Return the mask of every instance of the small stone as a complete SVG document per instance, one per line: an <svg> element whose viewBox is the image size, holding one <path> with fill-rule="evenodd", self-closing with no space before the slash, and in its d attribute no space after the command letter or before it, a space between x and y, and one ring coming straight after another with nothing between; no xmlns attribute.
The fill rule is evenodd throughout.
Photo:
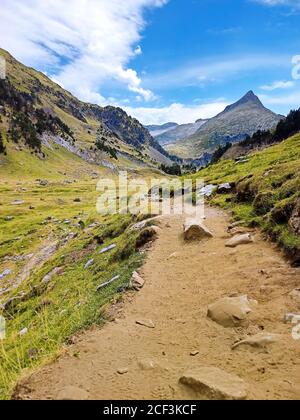
<svg viewBox="0 0 300 420"><path fill-rule="evenodd" d="M9 221L15 220L14 219L14 217L12 216L7 216L3 219L8 222Z"/></svg>
<svg viewBox="0 0 300 420"><path fill-rule="evenodd" d="M75 198L74 201L76 203L81 203L81 199L79 198Z"/></svg>
<svg viewBox="0 0 300 420"><path fill-rule="evenodd" d="M72 386L69 386L61 390L57 396L57 400L62 401L84 401L89 399L89 394L84 390L80 388Z"/></svg>
<svg viewBox="0 0 300 420"><path fill-rule="evenodd" d="M23 205L24 203L24 201L22 200L16 200L12 202L11 205L17 205L15 206L19 205Z"/></svg>
<svg viewBox="0 0 300 420"><path fill-rule="evenodd" d="M248 393L247 387L244 381L236 375L233 375L214 367L200 367L186 372L180 379L181 383L188 386L198 393L202 396L207 398L210 400L246 400Z"/></svg>
<svg viewBox="0 0 300 420"><path fill-rule="evenodd" d="M138 363L139 368L144 371L151 370L155 369L156 368L156 364L153 360L147 359L142 359L144 360L139 360Z"/></svg>
<svg viewBox="0 0 300 420"><path fill-rule="evenodd" d="M199 351L195 350L196 351L192 351L190 354L190 356L194 357L198 355L199 353Z"/></svg>
<svg viewBox="0 0 300 420"><path fill-rule="evenodd" d="M150 329L154 329L155 327L155 325L152 320L137 320L136 323L138 325L143 326Z"/></svg>
<svg viewBox="0 0 300 420"><path fill-rule="evenodd" d="M172 254L166 259L170 260L178 258L180 254L177 252L176 252Z"/></svg>
<svg viewBox="0 0 300 420"><path fill-rule="evenodd" d="M232 348L233 350L240 346L244 345L259 348L263 348L278 341L278 339L281 336L264 332L255 335L239 342L233 345Z"/></svg>
<svg viewBox="0 0 300 420"><path fill-rule="evenodd" d="M85 270L92 266L94 263L94 259L89 260L85 265L84 268Z"/></svg>
<svg viewBox="0 0 300 420"><path fill-rule="evenodd" d="M226 247L234 248L240 245L244 245L253 243L254 241L253 237L248 233L244 234L235 236L227 242L226 243Z"/></svg>
<svg viewBox="0 0 300 420"><path fill-rule="evenodd" d="M26 335L27 335L28 331L28 328L26 328L22 329L19 333L19 336L22 337Z"/></svg>
<svg viewBox="0 0 300 420"><path fill-rule="evenodd" d="M127 373L128 373L129 369L127 368L120 368L122 369L118 369L117 372L119 375L123 375Z"/></svg>
<svg viewBox="0 0 300 420"><path fill-rule="evenodd" d="M139 290L143 288L145 283L144 279L136 272L134 272L131 279L132 285L135 289Z"/></svg>
<svg viewBox="0 0 300 420"><path fill-rule="evenodd" d="M114 244L111 245L103 249L99 252L99 254L103 254L107 253L116 248L116 245Z"/></svg>
<svg viewBox="0 0 300 420"><path fill-rule="evenodd" d="M300 315L292 313L286 313L284 317L284 323L287 324L295 324L300 323Z"/></svg>

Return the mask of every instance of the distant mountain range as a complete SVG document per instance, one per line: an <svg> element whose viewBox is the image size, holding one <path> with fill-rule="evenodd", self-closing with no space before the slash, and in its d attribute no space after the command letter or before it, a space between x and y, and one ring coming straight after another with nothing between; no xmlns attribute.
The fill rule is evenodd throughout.
<svg viewBox="0 0 300 420"><path fill-rule="evenodd" d="M162 126L156 126L157 128L151 131L152 136L158 141L160 145L165 146L173 143L188 137L196 133L198 129L209 120L203 120L199 119L194 123L180 125L173 123L168 123Z"/></svg>
<svg viewBox="0 0 300 420"><path fill-rule="evenodd" d="M198 159L205 153L212 153L219 145L223 145L228 142L237 143L252 135L258 130L265 130L274 128L285 117L274 113L265 107L253 92L252 90L235 103L229 106L221 113L209 120L200 120L194 124L182 126L178 126L172 130L156 136L156 140L165 147L168 152L185 159Z"/></svg>

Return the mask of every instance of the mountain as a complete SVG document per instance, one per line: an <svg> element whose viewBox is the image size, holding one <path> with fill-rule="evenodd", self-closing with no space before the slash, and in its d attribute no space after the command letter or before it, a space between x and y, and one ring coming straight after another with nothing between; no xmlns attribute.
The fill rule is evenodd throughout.
<svg viewBox="0 0 300 420"><path fill-rule="evenodd" d="M41 157L43 153L42 148L48 145L48 139L66 148L70 151L91 162L101 164L105 159L114 163L119 159L124 157L133 159L137 162L151 164L170 164L171 161L168 154L150 134L148 130L135 119L127 115L122 109L111 106L102 107L82 102L51 80L45 75L18 62L7 52L0 48L0 55L6 59L7 78L0 80L0 132L3 140L28 147Z"/></svg>
<svg viewBox="0 0 300 420"><path fill-rule="evenodd" d="M176 123L171 122L161 125L150 125L146 126L146 128L154 138L160 135L177 127L179 125Z"/></svg>
<svg viewBox="0 0 300 420"><path fill-rule="evenodd" d="M174 128L167 130L163 133L156 135L155 138L162 146L164 146L175 142L186 138L194 134L201 126L205 124L208 120L203 120L199 119L194 123L179 125L178 125Z"/></svg>
<svg viewBox="0 0 300 420"><path fill-rule="evenodd" d="M228 142L237 143L252 135L258 130L266 130L274 128L284 117L274 113L265 107L253 91L249 91L248 93L235 103L226 107L224 111L208 121L203 125L192 135L182 140L175 142L167 147L168 151L184 158L197 158L205 152L213 152L219 145L223 145Z"/></svg>

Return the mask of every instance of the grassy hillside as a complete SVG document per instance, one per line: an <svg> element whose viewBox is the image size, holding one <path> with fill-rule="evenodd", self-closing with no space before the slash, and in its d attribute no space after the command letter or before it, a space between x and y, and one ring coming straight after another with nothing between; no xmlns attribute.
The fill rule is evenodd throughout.
<svg viewBox="0 0 300 420"><path fill-rule="evenodd" d="M132 232L127 227L137 220L130 216L102 216L96 213L97 190L96 185L99 179L117 176L115 171L88 163L54 143L52 148L43 149L47 155L46 160L40 159L27 148L16 152L15 146L9 143L5 155L0 155L0 275L7 270L8 274L0 280L0 314L6 318L7 338L0 342L0 399L9 398L16 382L24 374L56 357L76 332L93 324L102 324L106 318L106 305L121 300L121 293L129 284L133 271L139 267L144 259L136 244L140 233ZM123 159L124 168L131 166L129 177L146 179L154 173L147 167L136 166L129 160ZM96 287L116 276L121 276L112 285L98 292ZM114 243L117 247L109 253L101 255L98 251ZM86 263L92 260L93 264L85 268ZM27 328L25 336L19 333Z"/></svg>
<svg viewBox="0 0 300 420"><path fill-rule="evenodd" d="M137 120L127 115L122 109L110 106L102 107L82 102L41 73L25 66L17 61L7 52L0 48L0 55L6 59L7 80L0 80L0 109L0 129L5 135L7 140L17 142L25 140L25 144L34 149L38 149L43 133L50 133L54 138L61 137L71 143L76 143L76 152L87 151L92 155L94 160L100 163L104 155L114 162L117 156L128 154L139 161L154 165L158 163L171 163L168 155ZM155 154L151 152L155 149Z"/></svg>
<svg viewBox="0 0 300 420"><path fill-rule="evenodd" d="M300 133L279 144L268 148L262 151L251 154L245 163L237 163L232 160L222 161L216 165L212 165L196 174L195 178L203 178L206 183L218 185L222 183L232 182L236 184L235 190L230 194L215 194L211 202L223 207L232 210L235 220L243 221L246 225L258 226L275 241L279 244L294 261L299 263L300 257Z"/></svg>

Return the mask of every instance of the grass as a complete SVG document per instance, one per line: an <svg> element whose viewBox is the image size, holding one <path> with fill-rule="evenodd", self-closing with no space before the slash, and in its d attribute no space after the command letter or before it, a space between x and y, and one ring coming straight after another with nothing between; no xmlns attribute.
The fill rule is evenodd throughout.
<svg viewBox="0 0 300 420"><path fill-rule="evenodd" d="M0 305L14 298L0 314L6 318L7 336L5 340L0 342L0 399L9 399L17 381L32 370L56 358L75 333L94 324L101 325L106 321L103 314L106 306L120 298L123 290L127 288L132 274L143 262L143 254L139 252L136 246L139 234L127 228L137 219L129 215L101 216L96 212L97 191L96 184L99 178L117 175L104 168L90 165L59 147L47 151L47 156L44 162L26 150L17 153L12 145L8 143L7 156L0 156L0 274L6 269L10 269L12 273L0 282L0 289L9 287L10 283L19 279L20 274L28 267L31 254L38 257L18 288L11 291L0 297ZM151 173L149 169L134 170L129 176L136 178L137 176L148 177ZM97 293L97 286L116 276L121 276L112 284ZM52 243L56 246L42 262L38 256ZM98 254L101 249L115 243L117 248L106 254ZM49 283L45 284L42 280L50 273L54 273ZM41 186L37 178L49 181L46 186ZM85 268L86 263L91 260L95 261L90 267ZM20 336L20 330L29 329L27 334ZM22 204L14 205L14 200L21 200ZM13 219L7 221L7 215ZM59 267L59 272L52 271Z"/></svg>
<svg viewBox="0 0 300 420"><path fill-rule="evenodd" d="M250 161L240 164L230 160L225 160L202 170L192 177L204 179L205 183L217 185L228 182L236 184L236 190L231 194L221 195L215 194L211 200L212 204L231 210L235 221L243 221L245 225L258 226L283 248L288 255L294 259L299 260L300 256L300 237L289 227L289 221L292 214L299 207L300 199L300 133L281 143L259 152L253 153L248 157Z"/></svg>

